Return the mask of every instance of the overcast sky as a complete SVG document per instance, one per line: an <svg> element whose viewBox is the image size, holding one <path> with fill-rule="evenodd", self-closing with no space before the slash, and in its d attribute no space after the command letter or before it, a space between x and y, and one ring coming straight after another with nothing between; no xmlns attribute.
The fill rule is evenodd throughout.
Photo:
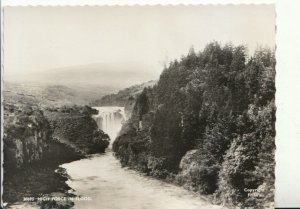
<svg viewBox="0 0 300 209"><path fill-rule="evenodd" d="M4 11L4 75L6 80L12 80L30 75L34 73L58 69L70 68L78 66L92 65L94 70L107 74L107 82L111 82L116 76L115 72L109 80L109 69L101 69L101 66L118 66L116 69L122 77L126 76L129 67L121 68L127 63L139 67L129 70L131 74L138 70L135 82L141 82L158 78L164 62L180 57L188 52L189 47L193 45L196 51L203 49L208 42L215 40L222 43L231 42L235 44L246 44L251 54L258 45L274 47L275 43L275 11L274 6L267 5L235 6L153 6L143 7L139 6L131 7L46 7L6 7ZM95 67L99 64L99 69Z"/></svg>

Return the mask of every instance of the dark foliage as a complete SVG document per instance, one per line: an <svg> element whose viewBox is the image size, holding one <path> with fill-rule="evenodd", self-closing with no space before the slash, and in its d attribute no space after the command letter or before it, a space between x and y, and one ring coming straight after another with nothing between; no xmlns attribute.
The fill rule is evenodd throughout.
<svg viewBox="0 0 300 209"><path fill-rule="evenodd" d="M152 88L146 88L137 99L130 119L124 126L113 146L114 152L123 164L161 178L170 178L183 185L204 194L212 194L217 202L240 207L256 206L258 208L273 202L275 133L275 109L274 105L275 87L274 81L275 73L275 63L274 52L269 49L259 48L252 57L248 57L246 47L228 44L222 47L215 41L206 46L202 52L197 53L192 49L179 61L175 60L163 71L157 84ZM246 189L257 189L256 194L250 194Z"/></svg>

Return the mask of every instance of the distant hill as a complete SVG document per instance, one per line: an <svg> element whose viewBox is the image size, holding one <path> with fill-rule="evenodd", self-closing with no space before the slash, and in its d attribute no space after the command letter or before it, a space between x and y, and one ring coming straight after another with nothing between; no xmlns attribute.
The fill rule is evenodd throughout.
<svg viewBox="0 0 300 209"><path fill-rule="evenodd" d="M144 88L149 87L153 87L157 82L157 80L152 80L141 84L132 86L119 91L118 93L106 95L99 99L98 99L91 103L93 107L94 106L121 106L125 107L125 112L127 116L129 116L135 103L135 100L138 95L142 92Z"/></svg>
<svg viewBox="0 0 300 209"><path fill-rule="evenodd" d="M112 92L112 90L107 89L95 86L82 87L78 87L59 85L53 85L38 83L9 83L5 82L3 91L4 95L4 101L7 103L18 103L22 104L27 103L32 103L44 105L58 105L75 104L79 105L88 104L96 98L101 97L106 94Z"/></svg>
<svg viewBox="0 0 300 209"><path fill-rule="evenodd" d="M85 65L75 66L71 66L46 70L40 71L34 71L26 73L15 75L6 74L4 81L16 82L21 83L27 82L36 83L41 83L49 85L60 85L76 87L79 86L97 86L102 88L104 87L116 90L122 89L126 87L145 82L149 80L157 78L159 75L153 71L151 67L146 66L142 63L135 63L133 62L129 63L97 63Z"/></svg>

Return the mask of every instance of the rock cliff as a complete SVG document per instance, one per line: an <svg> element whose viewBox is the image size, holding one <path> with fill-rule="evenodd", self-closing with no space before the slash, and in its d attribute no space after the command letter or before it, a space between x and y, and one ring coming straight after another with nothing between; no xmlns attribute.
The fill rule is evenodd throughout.
<svg viewBox="0 0 300 209"><path fill-rule="evenodd" d="M54 172L58 165L78 159L83 158L86 154L103 153L108 146L109 142L109 138L107 134L98 129L95 121L90 116L97 111L87 106L83 107L79 106L70 106L46 108L42 109L40 107L30 104L24 105L8 103L4 105L4 135L3 139L4 145L4 201L10 202L21 201L24 196L38 195L67 189L67 187L64 183L65 179ZM47 181L54 183L51 186Z"/></svg>
<svg viewBox="0 0 300 209"><path fill-rule="evenodd" d="M51 133L49 123L45 117L42 111L36 107L24 106L20 107L9 105L4 107L5 114L4 123L4 135L3 139L4 145L4 169L11 169L20 168L29 164L36 163L40 161L44 158L45 154L49 148L49 143L51 139Z"/></svg>

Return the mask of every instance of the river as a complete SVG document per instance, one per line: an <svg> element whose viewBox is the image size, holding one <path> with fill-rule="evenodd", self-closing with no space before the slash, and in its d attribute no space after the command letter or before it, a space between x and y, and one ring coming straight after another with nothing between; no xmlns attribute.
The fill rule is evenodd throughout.
<svg viewBox="0 0 300 209"><path fill-rule="evenodd" d="M99 154L91 155L86 158L61 165L67 172L70 177L66 183L70 186L77 199L73 200L75 209L213 209L222 208L221 206L213 205L205 198L186 190L182 188L142 174L133 170L126 168L122 168L120 162L114 157L110 147L105 154ZM123 120L126 120L123 107L94 107L98 110L98 114L93 116L99 128L108 133L112 140L111 145L121 128ZM16 203L9 207L14 209L39 208L35 203Z"/></svg>
<svg viewBox="0 0 300 209"><path fill-rule="evenodd" d="M74 193L79 197L83 198L79 201L74 201L75 205L75 209L207 209L221 208L222 207L210 204L209 201L199 196L180 187L149 177L143 175L135 171L126 168L122 168L120 163L113 155L110 148L107 153L99 155L92 155L88 158L61 165L64 167L71 178L66 182L70 187L74 189ZM112 138L111 145L121 128L123 120L126 120L124 112L124 107L93 107L98 110L98 114L93 117L96 121L98 126Z"/></svg>
<svg viewBox="0 0 300 209"><path fill-rule="evenodd" d="M82 198L81 200L75 201L75 209L213 209L222 208L221 206L213 205L207 200L199 196L180 187L149 177L143 175L135 171L126 168L122 168L117 159L113 156L112 152L108 152L100 155L92 155L88 158L61 165L67 170L67 172L71 178L67 182L68 185L75 190L75 194Z"/></svg>

